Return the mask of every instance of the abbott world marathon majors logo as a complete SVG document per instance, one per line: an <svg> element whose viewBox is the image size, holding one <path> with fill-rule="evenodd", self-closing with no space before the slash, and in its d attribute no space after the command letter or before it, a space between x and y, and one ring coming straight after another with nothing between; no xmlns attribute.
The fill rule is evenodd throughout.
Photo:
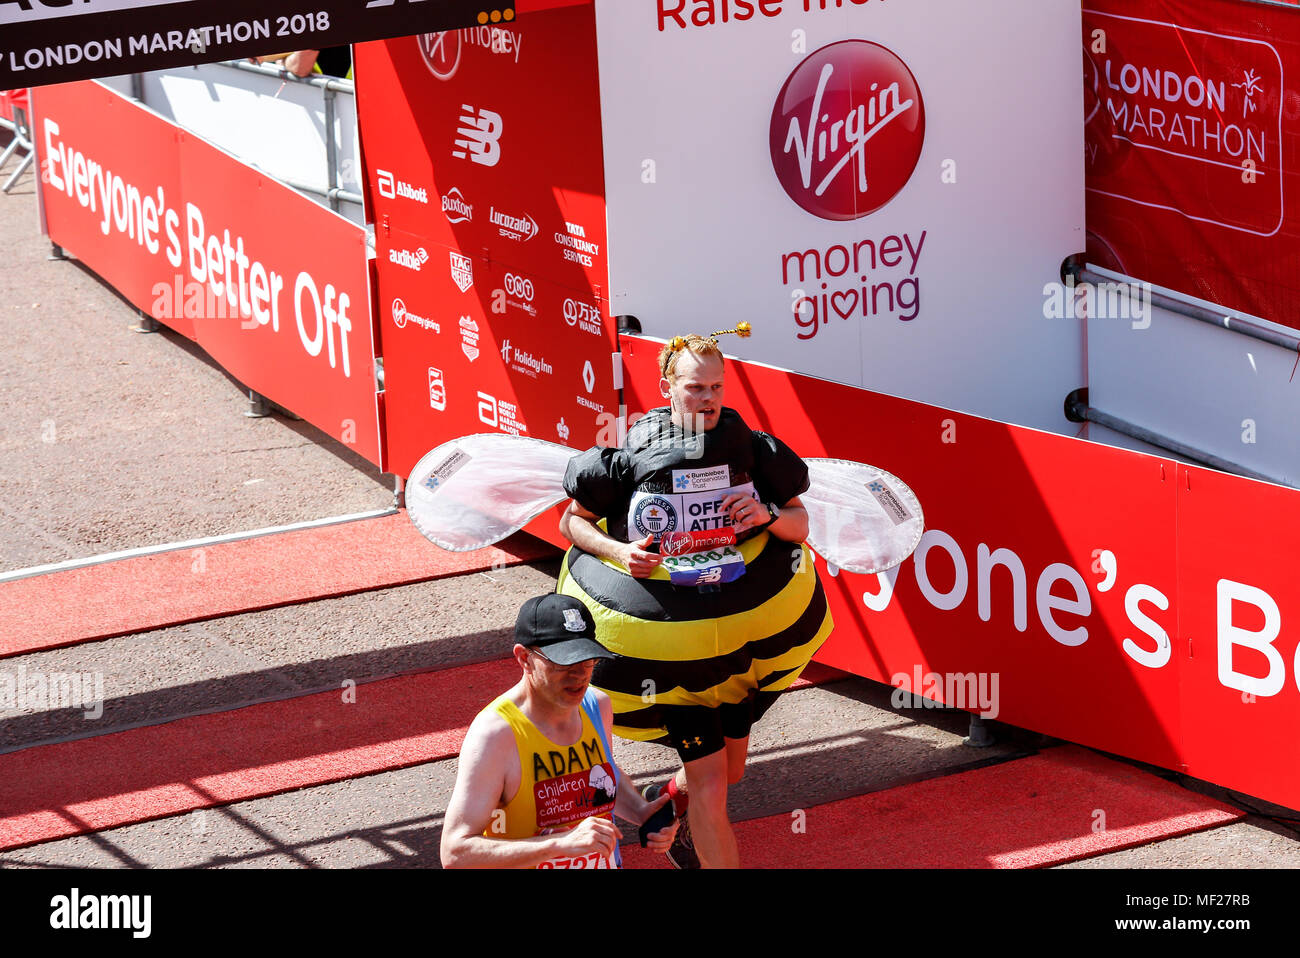
<svg viewBox="0 0 1300 958"><path fill-rule="evenodd" d="M884 46L864 40L844 40L819 49L802 61L788 77L776 100L770 123L770 152L776 176L791 199L808 212L828 220L852 220L874 213L897 195L910 179L921 153L925 129L924 105L917 82L905 62Z"/></svg>

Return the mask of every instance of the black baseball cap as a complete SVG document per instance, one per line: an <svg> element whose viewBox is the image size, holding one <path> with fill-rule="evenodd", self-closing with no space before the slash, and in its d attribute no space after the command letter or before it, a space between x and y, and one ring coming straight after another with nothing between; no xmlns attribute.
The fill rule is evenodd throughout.
<svg viewBox="0 0 1300 958"><path fill-rule="evenodd" d="M515 630L515 641L523 646L535 648L556 665L567 666L595 658L613 659L614 655L596 641L595 623L589 610L577 599L567 595L550 593L528 599L519 610Z"/></svg>

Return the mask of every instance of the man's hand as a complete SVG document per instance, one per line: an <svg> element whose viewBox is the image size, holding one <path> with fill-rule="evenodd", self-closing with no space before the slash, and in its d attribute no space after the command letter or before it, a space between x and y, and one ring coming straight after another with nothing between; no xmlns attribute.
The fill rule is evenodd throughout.
<svg viewBox="0 0 1300 958"><path fill-rule="evenodd" d="M721 510L730 517L734 530L738 535L748 530L761 527L768 523L770 518L767 508L754 497L744 493L732 493L722 499Z"/></svg>
<svg viewBox="0 0 1300 958"><path fill-rule="evenodd" d="M673 843L679 824L679 819L674 819L668 826L658 831L646 835L646 847L658 854L663 854L667 852ZM653 802L648 803L645 819L647 821L672 798L665 789Z"/></svg>
<svg viewBox="0 0 1300 958"><path fill-rule="evenodd" d="M559 852L556 857L578 858L598 852L602 857L611 858L622 834L609 819L602 816L592 816L582 820L577 826L556 836Z"/></svg>
<svg viewBox="0 0 1300 958"><path fill-rule="evenodd" d="M621 559L623 563L633 577L642 578L649 577L662 561L662 555L648 551L654 540L653 535L648 535L643 539L636 542L629 543L623 547Z"/></svg>

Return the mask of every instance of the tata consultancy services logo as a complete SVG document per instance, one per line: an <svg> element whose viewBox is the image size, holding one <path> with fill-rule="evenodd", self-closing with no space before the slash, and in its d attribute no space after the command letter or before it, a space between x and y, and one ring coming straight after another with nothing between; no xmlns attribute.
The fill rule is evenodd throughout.
<svg viewBox="0 0 1300 958"><path fill-rule="evenodd" d="M804 210L828 220L853 220L882 208L905 186L916 166L924 140L924 104L914 76L900 58L882 45L862 40L844 40L819 49L802 61L788 77L776 100L770 124L770 152L776 176L789 196Z"/></svg>

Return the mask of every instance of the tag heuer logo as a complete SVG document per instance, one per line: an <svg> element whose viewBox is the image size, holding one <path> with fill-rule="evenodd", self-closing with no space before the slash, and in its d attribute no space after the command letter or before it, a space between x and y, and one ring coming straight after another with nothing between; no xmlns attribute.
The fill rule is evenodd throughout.
<svg viewBox="0 0 1300 958"><path fill-rule="evenodd" d="M581 632L585 630L585 626L580 612L576 609L564 609L565 628L569 631L574 632Z"/></svg>
<svg viewBox="0 0 1300 958"><path fill-rule="evenodd" d="M454 252L450 254L450 272L453 280L462 293L466 292L473 284L472 261L466 256Z"/></svg>

